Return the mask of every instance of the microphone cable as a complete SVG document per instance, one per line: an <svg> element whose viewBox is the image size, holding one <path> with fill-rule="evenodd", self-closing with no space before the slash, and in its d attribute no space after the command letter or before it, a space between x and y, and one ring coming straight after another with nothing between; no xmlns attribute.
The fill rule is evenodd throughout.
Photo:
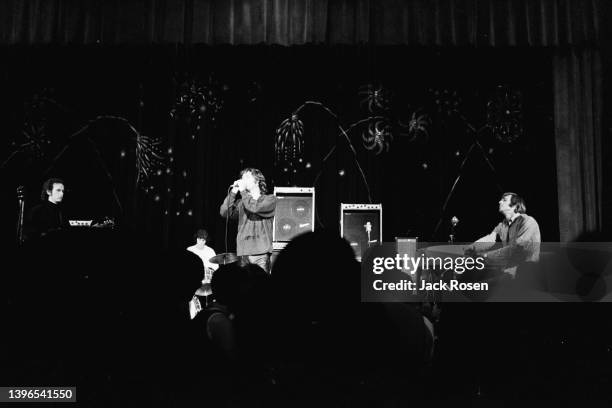
<svg viewBox="0 0 612 408"><path fill-rule="evenodd" d="M227 254L228 252L228 239L227 241L228 229L229 215L230 209L233 205L233 203L232 203L231 207L229 202L230 198L230 193L233 186L232 184L228 189L226 199L227 203L227 207L225 225L225 249L224 253Z"/></svg>

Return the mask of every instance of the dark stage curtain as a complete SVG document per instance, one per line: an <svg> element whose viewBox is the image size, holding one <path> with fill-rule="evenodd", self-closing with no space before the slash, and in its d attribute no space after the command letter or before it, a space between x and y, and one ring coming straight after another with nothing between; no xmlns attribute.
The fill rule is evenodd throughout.
<svg viewBox="0 0 612 408"><path fill-rule="evenodd" d="M307 99L320 99L335 109L344 120L360 117L350 108L359 86L380 81L397 93L415 96L404 102L419 110L426 99L423 86L415 92L415 82L434 88L467 87L462 94L472 92L469 120L477 127L484 123L482 106L486 93L499 84L509 82L538 102L529 107L531 145L549 112L543 106L554 99L557 153L547 151L545 145L523 146L535 156L550 154L542 160L557 169L538 174L538 183L550 176L559 180L559 207L565 209L558 224L556 210L546 215L555 217L548 239L555 239L560 224L564 241L582 233L599 229L601 217L601 160L600 155L602 107L599 85L602 80L598 52L605 5L601 0L417 0L413 1L217 0L151 0L129 1L7 0L0 3L0 41L5 59L3 106L11 113L16 100L26 102L49 86L57 90L55 97L70 106L45 126L64 136L99 114L116 114L129 119L143 134L164 137L165 148L172 147L181 166L170 165L172 182L164 186L159 205L167 209L158 222L145 222L152 235L160 231L167 245L194 225L209 224L226 184L216 174L235 175L239 168L249 164L259 166L268 174L278 171L273 162L273 133L280 120ZM192 142L186 142L195 130L189 125L167 124L168 114L185 78L194 78L204 83L209 74L231 86L225 93L226 104L216 125L202 125ZM470 194L461 191L468 176L463 175L444 215L437 214L456 175L447 157L442 161L439 156L438 180L427 180L428 209L410 208L423 225L397 225L397 232L427 230L429 238L436 238L430 229L441 216L446 220ZM134 219L146 219L145 198L133 194L134 179L120 176L129 169L119 163L116 168L97 169L114 188L107 197L133 197L113 211ZM547 84L550 73L501 73L511 63L532 72L543 60L508 53L497 62L469 54L474 48L500 51L537 49L543 54L547 70L551 49L556 53L553 69L555 85ZM374 200L390 202L379 161L359 152L366 166ZM360 182L350 174L350 194L328 177L321 178L322 188L336 193L330 203L343 199L366 202ZM307 109L310 121L317 124L322 144L310 155L317 158L337 139L322 116ZM447 139L435 148L464 152L470 145L455 142L447 125L432 130ZM486 184L532 193L502 174L489 179ZM335 168L326 162L325 176L342 169L352 170L351 157L337 156ZM339 48L324 52L321 48L275 47L270 44L293 45L307 43L332 44ZM459 68L432 72L438 65L467 60L472 63ZM12 113L10 134L21 133L20 113ZM193 214L184 223L171 221L168 216L181 217L191 209ZM336 219L336 208L322 212L322 221ZM383 51L365 44L400 44ZM455 56L435 62L434 53L452 54L457 49ZM470 158L467 170L489 174L488 167L469 169L474 159ZM497 155L510 152L503 146L491 146ZM401 214L401 204L393 204L392 213ZM191 192L191 197L178 197L178 193ZM313 180L294 180L305 186ZM548 188L547 193L556 194L556 186ZM513 160L496 159L511 166ZM408 111L394 114L405 119ZM275 185L284 185L276 174ZM96 159L83 164L94 167ZM422 148L418 155L432 153ZM322 165L313 161L313 171Z"/></svg>
<svg viewBox="0 0 612 408"><path fill-rule="evenodd" d="M600 232L602 227L602 66L599 52L587 49L560 52L553 58L553 74L555 123L560 237L563 242L579 238L582 234Z"/></svg>
<svg viewBox="0 0 612 408"><path fill-rule="evenodd" d="M499 46L549 46L580 45L597 42L600 35L601 0L379 0L347 0L337 1L315 0L84 0L8 0L0 2L0 44L91 44L192 43L215 44L276 44L287 45L311 43L346 44L369 42L380 44Z"/></svg>

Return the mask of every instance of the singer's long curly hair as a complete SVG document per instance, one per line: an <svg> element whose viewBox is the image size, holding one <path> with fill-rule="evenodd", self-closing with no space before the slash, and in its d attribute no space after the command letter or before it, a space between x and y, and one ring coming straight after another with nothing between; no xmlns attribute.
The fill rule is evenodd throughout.
<svg viewBox="0 0 612 408"><path fill-rule="evenodd" d="M246 172L250 172L254 177L257 181L260 189L261 194L263 195L267 194L267 186L265 177L261 171L259 169L255 168L244 168L240 173L240 177L242 177Z"/></svg>

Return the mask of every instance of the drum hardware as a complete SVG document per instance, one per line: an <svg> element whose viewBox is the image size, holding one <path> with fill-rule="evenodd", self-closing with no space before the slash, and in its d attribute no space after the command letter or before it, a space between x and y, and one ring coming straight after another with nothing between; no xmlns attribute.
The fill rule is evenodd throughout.
<svg viewBox="0 0 612 408"><path fill-rule="evenodd" d="M225 252L227 253L222 253L214 256L208 261L215 264L224 265L234 263L238 261L239 261L239 257L234 253L233 253Z"/></svg>

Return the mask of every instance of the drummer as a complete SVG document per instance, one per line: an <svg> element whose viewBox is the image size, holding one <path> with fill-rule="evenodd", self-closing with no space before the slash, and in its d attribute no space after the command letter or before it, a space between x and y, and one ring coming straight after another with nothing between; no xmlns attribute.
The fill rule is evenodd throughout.
<svg viewBox="0 0 612 408"><path fill-rule="evenodd" d="M196 244L187 248L187 250L197 255L202 259L204 271L202 284L210 283L214 271L218 269L219 265L211 262L210 259L216 255L215 250L206 245L209 235L205 229L198 229L194 235L194 237Z"/></svg>

